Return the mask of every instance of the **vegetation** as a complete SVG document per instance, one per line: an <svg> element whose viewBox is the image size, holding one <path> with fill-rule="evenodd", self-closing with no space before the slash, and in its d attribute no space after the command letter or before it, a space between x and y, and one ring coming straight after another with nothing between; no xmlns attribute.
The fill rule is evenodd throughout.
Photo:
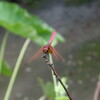
<svg viewBox="0 0 100 100"><path fill-rule="evenodd" d="M36 16L32 14L29 14L25 9L21 8L17 5L12 3L4 2L0 2L0 12L3 14L0 14L0 26L1 26L7 30L7 31L4 36L4 38L2 42L0 55L0 74L8 75L11 75L10 83L9 81L8 87L5 94L4 99L5 100L9 100L10 95L15 81L17 75L23 58L26 50L30 41L31 40L38 44L42 46L46 44L49 39L51 34L54 29L53 28L49 26L39 18ZM8 36L10 31L11 32L14 34L18 35L22 37L27 38L20 52L19 56L17 60L13 71L12 72L12 76L11 73L11 71L8 64L4 59L5 49L7 41ZM64 42L64 39L58 32L57 35L53 43L53 45L56 45L59 41ZM69 99L63 96L62 98L60 95L59 95L55 98L53 99L60 100L67 100ZM48 91L45 92L47 95L50 90ZM43 86L43 82L41 81L42 86Z"/></svg>
<svg viewBox="0 0 100 100"><path fill-rule="evenodd" d="M39 78L38 80L42 89L43 93L44 93L44 98L45 96L44 100L47 98L51 99L52 100L70 100L68 99L70 98L66 97L66 93L63 88L61 84L58 82L57 85L57 89L55 93L54 84L52 82L48 82L46 83L41 79ZM62 79L61 79L68 89L68 85L66 84L67 80L64 76ZM42 97L39 99L43 98L43 95Z"/></svg>

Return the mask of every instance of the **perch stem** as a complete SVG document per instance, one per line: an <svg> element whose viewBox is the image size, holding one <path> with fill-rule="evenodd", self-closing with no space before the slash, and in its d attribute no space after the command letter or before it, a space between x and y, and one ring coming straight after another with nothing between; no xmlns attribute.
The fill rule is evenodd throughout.
<svg viewBox="0 0 100 100"><path fill-rule="evenodd" d="M47 58L45 53L44 52L43 56L42 56L47 64L53 72L53 73L56 77L64 89L69 99L72 100L72 99L66 87L63 83L55 69L53 64L51 64Z"/></svg>
<svg viewBox="0 0 100 100"><path fill-rule="evenodd" d="M29 41L31 40L27 39L24 44L22 48L17 61L14 69L9 83L6 93L4 97L4 100L9 100L9 99L11 92L12 89L17 75L18 74L18 70L19 70L22 59L27 48L29 43L31 42Z"/></svg>
<svg viewBox="0 0 100 100"><path fill-rule="evenodd" d="M54 84L54 88L56 95L57 96L58 96L57 91L57 82L56 77L51 69L52 75L52 76ZM50 64L54 64L53 63L52 55L50 53L49 56Z"/></svg>
<svg viewBox="0 0 100 100"><path fill-rule="evenodd" d="M99 80L98 80L96 88L94 94L93 100L99 100L100 92L100 72L99 75Z"/></svg>
<svg viewBox="0 0 100 100"><path fill-rule="evenodd" d="M7 42L9 32L7 31L4 36L1 46L0 53L0 73L1 75L2 65L4 56L6 44Z"/></svg>

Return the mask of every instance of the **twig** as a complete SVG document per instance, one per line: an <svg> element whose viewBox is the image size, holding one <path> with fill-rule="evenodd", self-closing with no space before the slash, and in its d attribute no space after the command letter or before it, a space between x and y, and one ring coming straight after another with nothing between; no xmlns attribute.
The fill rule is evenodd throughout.
<svg viewBox="0 0 100 100"><path fill-rule="evenodd" d="M100 90L100 73L99 75L99 79L97 83L97 84L94 95L93 100L99 100Z"/></svg>
<svg viewBox="0 0 100 100"><path fill-rule="evenodd" d="M66 92L66 93L70 100L72 100L72 99L67 89L63 83L55 69L53 64L51 64L47 58L45 53L44 52L42 56L47 64L47 66L48 64L50 68L53 72L56 77L63 87Z"/></svg>

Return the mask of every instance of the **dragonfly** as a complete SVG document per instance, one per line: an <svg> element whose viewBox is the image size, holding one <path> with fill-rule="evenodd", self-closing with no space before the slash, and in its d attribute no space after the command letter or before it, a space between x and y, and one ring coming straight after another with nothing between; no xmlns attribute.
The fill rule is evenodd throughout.
<svg viewBox="0 0 100 100"><path fill-rule="evenodd" d="M61 60L64 61L64 58L56 51L54 47L51 46L52 43L56 35L56 30L54 28L54 31L53 31L49 41L46 45L42 47L37 51L35 55L32 56L29 60L29 62L31 62L35 59L42 53L49 54L53 54L57 60Z"/></svg>

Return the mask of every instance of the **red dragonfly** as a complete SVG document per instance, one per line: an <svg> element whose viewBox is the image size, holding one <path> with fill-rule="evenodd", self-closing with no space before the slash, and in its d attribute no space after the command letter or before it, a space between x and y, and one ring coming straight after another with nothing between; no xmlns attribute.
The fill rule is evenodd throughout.
<svg viewBox="0 0 100 100"><path fill-rule="evenodd" d="M48 54L50 53L53 54L56 58L58 60L62 59L60 60L64 61L63 57L54 49L55 48L51 46L52 43L56 35L56 31L55 29L52 33L52 34L48 43L49 44L47 44L39 49L35 55L33 55L29 61L30 62L39 56L42 52Z"/></svg>

